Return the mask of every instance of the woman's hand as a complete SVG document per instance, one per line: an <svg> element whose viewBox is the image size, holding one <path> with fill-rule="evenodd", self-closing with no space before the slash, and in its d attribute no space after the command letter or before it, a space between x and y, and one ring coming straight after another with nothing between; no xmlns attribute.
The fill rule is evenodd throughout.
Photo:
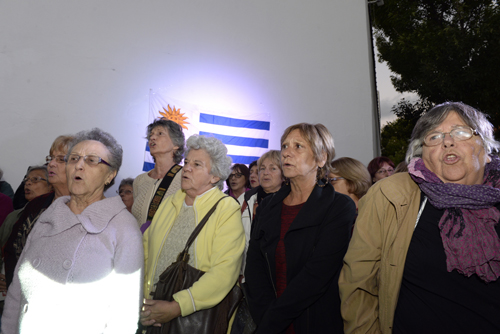
<svg viewBox="0 0 500 334"><path fill-rule="evenodd" d="M168 322L177 317L181 315L181 310L179 304L175 301L171 301L173 302L158 300L144 299L142 309L140 315L140 321L143 326L161 326L161 324Z"/></svg>

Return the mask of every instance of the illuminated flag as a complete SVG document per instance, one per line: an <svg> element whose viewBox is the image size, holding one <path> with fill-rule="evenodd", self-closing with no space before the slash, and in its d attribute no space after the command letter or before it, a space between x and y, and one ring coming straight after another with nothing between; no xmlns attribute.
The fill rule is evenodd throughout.
<svg viewBox="0 0 500 334"><path fill-rule="evenodd" d="M153 122L154 119L161 118L166 118L176 122L182 126L186 139L193 134L197 134L216 137L224 143L228 150L228 154L232 159L234 163L239 163L248 164L257 159L264 153L269 150L269 136L270 126L269 115L264 113L219 112L204 110L188 103L170 98L159 92L154 93L150 91L150 104L149 123ZM154 167L154 163L153 159L149 153L149 148L146 142L146 149L143 170L148 171Z"/></svg>

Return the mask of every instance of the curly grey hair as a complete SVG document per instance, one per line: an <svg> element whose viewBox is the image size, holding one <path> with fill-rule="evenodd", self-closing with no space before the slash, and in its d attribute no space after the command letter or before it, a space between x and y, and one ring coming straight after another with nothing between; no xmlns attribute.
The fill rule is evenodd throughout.
<svg viewBox="0 0 500 334"><path fill-rule="evenodd" d="M171 140L174 145L180 147L173 152L173 159L176 164L182 161L185 148L185 136L182 130L182 127L178 123L162 118L153 121L153 123L149 124L147 130L147 136L148 142L150 138L151 134L154 128L161 127L168 131Z"/></svg>
<svg viewBox="0 0 500 334"><path fill-rule="evenodd" d="M432 131L442 123L451 111L455 111L466 124L473 129L476 130L482 139L487 154L500 151L500 143L494 139L493 126L488 120L486 115L472 107L461 102L446 102L435 106L419 118L413 130L410 143L406 155L405 160L408 164L413 157L422 157L422 148L425 136Z"/></svg>
<svg viewBox="0 0 500 334"><path fill-rule="evenodd" d="M121 183L120 181L119 189L124 186L126 185L133 186L134 178L124 178L126 179L122 179Z"/></svg>
<svg viewBox="0 0 500 334"><path fill-rule="evenodd" d="M82 131L76 134L73 141L71 143L68 150L67 156L71 153L74 146L81 142L89 140L97 141L101 143L108 149L109 153L109 157L107 162L112 166L108 166L111 171L116 171L117 175L122 163L123 151L122 147L118 143L115 138L108 133L98 128L94 128L89 131ZM105 191L111 187L114 183L116 176L114 177L109 184L105 185L104 190Z"/></svg>
<svg viewBox="0 0 500 334"><path fill-rule="evenodd" d="M45 176L45 181L50 187L50 184L48 180L48 170L46 165L34 165L36 166L31 166L29 167L25 177L26 177L33 171L40 170L44 172Z"/></svg>
<svg viewBox="0 0 500 334"><path fill-rule="evenodd" d="M187 149L186 156L192 148L196 150L203 149L210 156L211 168L210 174L221 179L215 184L213 186L222 190L224 182L229 176L231 172L232 159L227 156L227 148L220 140L213 137L207 137L203 135L192 135L186 142Z"/></svg>

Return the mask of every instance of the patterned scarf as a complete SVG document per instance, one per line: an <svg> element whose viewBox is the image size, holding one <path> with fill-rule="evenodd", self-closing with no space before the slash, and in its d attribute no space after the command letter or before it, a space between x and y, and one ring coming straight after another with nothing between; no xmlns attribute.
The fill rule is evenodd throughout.
<svg viewBox="0 0 500 334"><path fill-rule="evenodd" d="M415 158L411 160L408 169L411 177L419 186L421 191L426 195L433 206L439 209L446 209L439 223L440 233L446 255L447 269L449 273L454 269L468 277L476 273L485 282L496 281L500 275L500 240L495 228L500 218L500 212L495 206L500 200L500 158L491 155L491 162L485 165L483 185L466 185L451 183L444 183L432 172L426 168L421 158Z"/></svg>

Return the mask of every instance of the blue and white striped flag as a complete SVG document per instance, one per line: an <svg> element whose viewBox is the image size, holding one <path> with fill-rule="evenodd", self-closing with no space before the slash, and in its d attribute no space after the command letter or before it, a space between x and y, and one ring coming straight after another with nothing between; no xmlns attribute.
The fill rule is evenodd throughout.
<svg viewBox="0 0 500 334"><path fill-rule="evenodd" d="M149 122L151 123L155 119L164 117L176 122L182 126L186 139L193 134L197 134L216 137L224 143L228 150L228 154L232 159L234 163L239 163L248 164L257 159L264 153L269 150L269 143L270 119L269 114L255 112L251 113L231 112L218 112L201 109L194 105L165 96L166 95L159 91L154 93L150 91L150 105ZM148 171L154 167L154 163L153 159L149 153L149 148L146 142L146 148L144 165L143 170Z"/></svg>

